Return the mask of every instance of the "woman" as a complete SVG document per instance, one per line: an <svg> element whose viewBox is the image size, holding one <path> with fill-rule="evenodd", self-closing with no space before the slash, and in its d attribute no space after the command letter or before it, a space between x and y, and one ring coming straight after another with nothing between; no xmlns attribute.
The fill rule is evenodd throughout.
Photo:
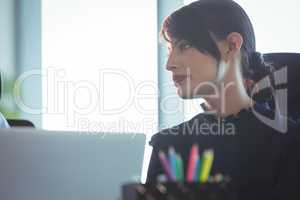
<svg viewBox="0 0 300 200"><path fill-rule="evenodd" d="M199 114L190 120L172 128L163 130L155 135L149 143L154 147L148 171L147 183L154 182L163 171L158 155L159 151L167 151L171 145L182 157L185 164L187 163L190 149L194 142L198 144L200 151L210 148L215 150L215 158L211 174L220 173L230 175L236 187L239 199L288 199L292 195L296 195L296 188L299 177L300 162L297 154L297 150L300 143L297 133L297 124L287 119L288 132L272 127L256 117L254 110L270 118L274 117L274 113L267 102L257 102L252 95L260 91L257 83L272 72L272 67L264 62L260 53L256 52L255 36L252 25L246 13L238 4L231 0L200 0L180 8L165 19L160 33L167 42L169 53L166 68L172 73L174 82L177 88L178 95L182 98L190 98L201 97L206 100L206 112ZM286 120L284 117L280 117L281 121Z"/></svg>

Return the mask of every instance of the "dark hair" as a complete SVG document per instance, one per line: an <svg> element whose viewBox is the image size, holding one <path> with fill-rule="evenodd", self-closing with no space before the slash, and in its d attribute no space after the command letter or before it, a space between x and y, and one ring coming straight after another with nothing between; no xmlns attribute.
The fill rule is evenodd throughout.
<svg viewBox="0 0 300 200"><path fill-rule="evenodd" d="M166 41L170 42L174 40L185 40L190 43L202 53L207 53L215 57L220 62L220 53L216 44L216 40L224 40L232 32L237 32L241 34L243 38L243 44L241 48L241 52L242 60L241 60L243 76L247 79L253 80L255 83L267 75L272 71L271 65L265 63L262 55L258 52L256 52L256 46L254 30L250 20L245 11L235 2L231 0L199 0L177 10L165 19L161 31L161 35Z"/></svg>

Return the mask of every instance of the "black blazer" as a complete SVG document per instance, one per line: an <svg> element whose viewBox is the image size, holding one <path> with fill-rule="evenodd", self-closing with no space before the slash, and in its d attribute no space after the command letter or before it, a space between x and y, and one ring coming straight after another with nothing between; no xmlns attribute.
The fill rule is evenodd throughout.
<svg viewBox="0 0 300 200"><path fill-rule="evenodd" d="M280 199L284 200L291 199L293 195L297 195L296 199L300 199L298 188L300 185L300 130L298 124L291 121L288 122L288 133L283 134L268 126L255 117L251 110L243 110L236 116L225 117L224 121L218 121L214 116L205 114L199 114L190 120L179 125L168 129L163 130L153 136L150 145L154 146L148 170L147 183L151 183L155 182L158 175L163 174L163 170L158 157L158 151L161 150L167 152L169 147L173 146L178 153L183 157L183 162L187 165L190 148L194 143L198 144L200 152L209 148L214 148L215 156L211 174L221 173L225 175L230 175L236 188L239 199L243 200L276 199ZM210 131L203 126L199 126L206 123L215 128ZM230 124L235 126L234 132L226 130ZM224 128L225 131L216 131L217 127ZM264 109L259 109L266 114L271 114Z"/></svg>

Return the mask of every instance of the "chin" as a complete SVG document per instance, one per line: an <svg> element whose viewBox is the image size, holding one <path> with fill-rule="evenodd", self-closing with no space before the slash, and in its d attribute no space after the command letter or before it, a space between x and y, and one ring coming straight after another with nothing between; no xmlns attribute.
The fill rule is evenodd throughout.
<svg viewBox="0 0 300 200"><path fill-rule="evenodd" d="M183 99L193 99L193 97L189 96L179 96Z"/></svg>
<svg viewBox="0 0 300 200"><path fill-rule="evenodd" d="M193 97L192 92L184 91L183 91L179 89L178 88L177 93L179 96L180 97L183 99L192 99Z"/></svg>
<svg viewBox="0 0 300 200"><path fill-rule="evenodd" d="M205 88L201 88L200 91L198 88L197 92L193 91L194 90L190 91L182 90L179 88L177 90L177 94L183 99L202 98L211 95L215 96L216 95L216 91L211 88L207 88L209 87Z"/></svg>

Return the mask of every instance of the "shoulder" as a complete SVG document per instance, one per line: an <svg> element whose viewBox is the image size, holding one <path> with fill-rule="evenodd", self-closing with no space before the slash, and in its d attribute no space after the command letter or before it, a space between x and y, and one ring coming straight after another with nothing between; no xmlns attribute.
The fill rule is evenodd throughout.
<svg viewBox="0 0 300 200"><path fill-rule="evenodd" d="M165 144L166 143L172 143L176 142L181 141L186 138L188 138L194 134L198 135L197 134L198 129L199 131L199 125L206 123L208 123L207 115L204 113L199 113L191 119L187 121L181 123L175 126L168 128L166 128L160 131L153 135L151 139L149 144L152 146Z"/></svg>
<svg viewBox="0 0 300 200"><path fill-rule="evenodd" d="M269 108L266 104L256 103L254 106L246 110L243 110L239 116L240 119L239 122L242 126L248 127L258 131L259 132L269 132L273 134L290 136L294 132L298 129L299 131L299 122L296 121L289 117L282 115L280 111L272 110L274 109Z"/></svg>

